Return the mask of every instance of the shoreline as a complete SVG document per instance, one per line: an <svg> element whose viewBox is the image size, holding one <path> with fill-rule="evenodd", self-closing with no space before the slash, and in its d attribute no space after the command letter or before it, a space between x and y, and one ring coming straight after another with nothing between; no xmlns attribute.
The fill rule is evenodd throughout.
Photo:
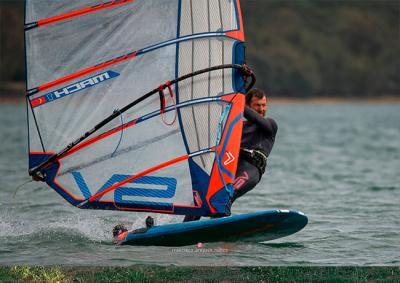
<svg viewBox="0 0 400 283"><path fill-rule="evenodd" d="M273 97L269 98L269 104L274 105L298 105L302 104L311 105L328 105L351 104L400 104L400 96L383 96L381 97L350 98L332 97L316 97L304 98L282 97ZM16 96L0 96L0 104L21 104L25 103L25 97L20 95Z"/></svg>
<svg viewBox="0 0 400 283"><path fill-rule="evenodd" d="M400 104L400 96L389 96L367 97L341 97L329 96L327 97L312 97L306 98L284 97L273 97L269 98L269 103L276 105L301 104L312 104L323 105L346 104Z"/></svg>
<svg viewBox="0 0 400 283"><path fill-rule="evenodd" d="M327 105L342 104L400 104L400 94L398 95L386 95L371 97L372 96L360 97L355 96L351 97L340 97L336 96L316 97L318 96L310 97L292 97L288 96L276 97L272 96L268 98L270 104L275 105L305 104ZM25 103L25 83L21 82L2 82L0 85L0 104L16 104Z"/></svg>

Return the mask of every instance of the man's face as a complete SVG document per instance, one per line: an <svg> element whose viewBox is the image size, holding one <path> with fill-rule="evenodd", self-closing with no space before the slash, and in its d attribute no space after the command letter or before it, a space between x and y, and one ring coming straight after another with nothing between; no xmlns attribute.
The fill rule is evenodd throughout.
<svg viewBox="0 0 400 283"><path fill-rule="evenodd" d="M265 116L267 109L267 102L266 97L264 97L260 99L256 97L252 97L252 99L250 103L249 107L258 113L263 117Z"/></svg>

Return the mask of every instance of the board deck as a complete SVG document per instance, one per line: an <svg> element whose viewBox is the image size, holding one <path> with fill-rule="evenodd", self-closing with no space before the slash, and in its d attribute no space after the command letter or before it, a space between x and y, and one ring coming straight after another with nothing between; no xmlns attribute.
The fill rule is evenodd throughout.
<svg viewBox="0 0 400 283"><path fill-rule="evenodd" d="M308 218L301 212L286 210L270 210L246 214L189 222L155 226L141 233L128 232L121 240L115 241L119 244L124 245L164 246L182 246L208 242L216 242L249 241L256 242L267 241L287 236L296 233L306 226L308 222Z"/></svg>

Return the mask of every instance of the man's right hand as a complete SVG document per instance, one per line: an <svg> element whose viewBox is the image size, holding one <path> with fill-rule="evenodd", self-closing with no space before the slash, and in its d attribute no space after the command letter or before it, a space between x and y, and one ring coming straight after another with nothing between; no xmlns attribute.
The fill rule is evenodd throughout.
<svg viewBox="0 0 400 283"><path fill-rule="evenodd" d="M32 179L35 181L42 181L43 183L44 179L45 178L38 176L40 175L35 175L37 174L33 175L32 174Z"/></svg>

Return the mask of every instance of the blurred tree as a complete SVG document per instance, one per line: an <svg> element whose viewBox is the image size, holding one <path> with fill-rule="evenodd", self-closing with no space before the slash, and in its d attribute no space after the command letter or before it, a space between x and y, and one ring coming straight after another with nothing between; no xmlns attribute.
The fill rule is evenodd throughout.
<svg viewBox="0 0 400 283"><path fill-rule="evenodd" d="M248 63L254 67L259 77L259 86L268 90L276 96L317 96L334 95L346 96L369 95L400 95L400 57L395 55L400 51L400 6L398 1L389 0L379 1L316 1L299 0L295 1L270 0L266 1L250 1L242 4L244 12L248 44Z"/></svg>
<svg viewBox="0 0 400 283"><path fill-rule="evenodd" d="M24 81L25 77L24 66L24 44L23 21L23 1L6 1L2 0L0 3L0 81Z"/></svg>

